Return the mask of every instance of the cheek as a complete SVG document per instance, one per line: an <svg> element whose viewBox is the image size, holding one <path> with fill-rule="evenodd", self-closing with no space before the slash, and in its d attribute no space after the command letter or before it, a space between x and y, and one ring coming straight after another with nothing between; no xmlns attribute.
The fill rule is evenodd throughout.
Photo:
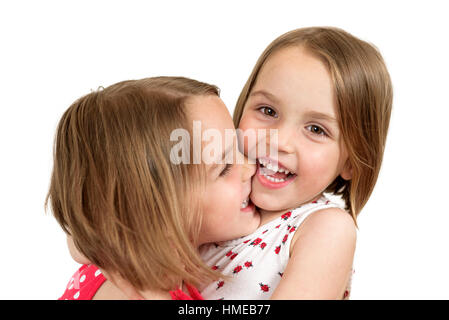
<svg viewBox="0 0 449 320"><path fill-rule="evenodd" d="M260 141L267 141L265 136L261 132L259 136L257 129L267 129L261 125L260 121L249 115L244 115L241 120L239 126L242 135L239 136L239 145L242 149L243 146L243 151L246 156L250 155L250 151L255 152L257 146Z"/></svg>
<svg viewBox="0 0 449 320"><path fill-rule="evenodd" d="M241 119L239 125L239 129L243 130L244 131L250 128L252 128L251 124L253 119L246 114L244 114Z"/></svg>
<svg viewBox="0 0 449 320"><path fill-rule="evenodd" d="M218 179L222 179L208 186L203 202L203 211L206 216L210 215L212 219L224 219L227 215L231 216L235 210L235 208L239 208L240 204L239 202L242 196L242 186L237 172L230 172L227 176Z"/></svg>
<svg viewBox="0 0 449 320"><path fill-rule="evenodd" d="M200 236L200 242L203 243L227 240L234 238L234 233L241 227L240 214L240 205L241 193L240 186L232 183L221 183L208 189L203 202L203 219L202 228Z"/></svg>
<svg viewBox="0 0 449 320"><path fill-rule="evenodd" d="M333 178L336 172L339 165L339 150L335 147L331 145L325 147L321 146L312 147L304 154L300 155L299 160L299 167L301 171L301 175L306 176L314 175L318 179L323 179Z"/></svg>

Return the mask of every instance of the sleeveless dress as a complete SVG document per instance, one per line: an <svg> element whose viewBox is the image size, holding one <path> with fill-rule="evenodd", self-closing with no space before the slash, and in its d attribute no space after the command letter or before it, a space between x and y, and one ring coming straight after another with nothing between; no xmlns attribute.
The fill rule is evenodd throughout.
<svg viewBox="0 0 449 320"><path fill-rule="evenodd" d="M204 245L200 249L201 258L212 268L231 278L230 280L221 279L206 286L198 288L205 299L258 300L269 299L280 281L289 259L290 251L290 244L294 234L303 221L312 213L322 209L337 207L343 209L341 204L332 201L323 195L319 200L307 204L288 212L260 227L250 235L234 240ZM349 299L352 271L350 279L342 299Z"/></svg>

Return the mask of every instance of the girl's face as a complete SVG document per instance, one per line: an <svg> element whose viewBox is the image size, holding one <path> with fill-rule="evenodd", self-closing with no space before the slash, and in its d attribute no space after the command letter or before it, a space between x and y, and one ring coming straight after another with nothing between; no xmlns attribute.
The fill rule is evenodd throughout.
<svg viewBox="0 0 449 320"><path fill-rule="evenodd" d="M238 151L234 125L228 110L220 98L213 96L197 96L189 100L189 108L192 120L201 122L201 134L204 140L204 131L212 129L218 134L209 141L203 141L202 148L203 161L205 155L215 160L210 163L206 163L206 182L205 191L202 198L202 206L203 214L202 229L200 235L200 244L229 240L249 234L258 228L260 221L260 215L249 200L251 189L251 179L256 169L256 165L243 164L243 155ZM212 146L217 146L220 154L214 154Z"/></svg>
<svg viewBox="0 0 449 320"><path fill-rule="evenodd" d="M278 129L278 160L267 157L259 157L257 163L257 172L253 179L251 199L257 207L270 211L277 211L291 209L317 198L338 175L350 180L351 172L346 151L340 135L333 84L328 71L324 64L301 47L288 47L280 50L272 55L261 69L254 86L245 105L240 124L240 129ZM245 155L256 146L245 141L244 148ZM267 136L265 141L259 143L266 143L265 149L269 151L270 138Z"/></svg>

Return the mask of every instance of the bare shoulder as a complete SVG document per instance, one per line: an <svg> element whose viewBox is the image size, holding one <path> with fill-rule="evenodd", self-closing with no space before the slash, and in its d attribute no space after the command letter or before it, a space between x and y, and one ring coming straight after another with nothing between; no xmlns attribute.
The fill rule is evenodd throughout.
<svg viewBox="0 0 449 320"><path fill-rule="evenodd" d="M356 226L351 216L345 211L339 208L326 208L312 213L307 217L299 227L294 236L290 248L290 254L297 243L297 240L301 238L301 243L308 243L318 241L323 242L332 242L339 246L346 245L351 247L355 245L357 234Z"/></svg>
<svg viewBox="0 0 449 320"><path fill-rule="evenodd" d="M312 213L306 218L296 231L290 247L290 258L281 280L271 299L341 299L347 285L352 267L356 241L356 226L347 212L337 208L327 208Z"/></svg>
<svg viewBox="0 0 449 320"><path fill-rule="evenodd" d="M329 234L334 235L343 234L349 236L356 237L356 229L355 224L351 216L345 211L339 208L327 208L322 210L319 210L311 214L306 218L302 224L300 229L306 230L310 229L314 231L322 230Z"/></svg>

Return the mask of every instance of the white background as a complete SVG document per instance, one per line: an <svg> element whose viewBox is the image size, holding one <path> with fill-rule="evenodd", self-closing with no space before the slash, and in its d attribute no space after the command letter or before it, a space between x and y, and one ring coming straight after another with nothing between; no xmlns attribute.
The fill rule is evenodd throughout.
<svg viewBox="0 0 449 320"><path fill-rule="evenodd" d="M308 26L336 26L376 45L382 53L390 70L394 86L394 108L383 168L374 193L359 218L359 229L352 299L449 299L449 217L447 189L448 179L448 118L449 114L448 91L448 11L440 1L260 1L176 1L74 1L1 1L0 9L0 299L54 299L62 294L67 282L78 266L72 262L65 245L65 236L48 211L45 215L43 204L49 184L52 162L52 144L57 122L65 109L77 98L100 86L106 86L121 80L161 75L181 75L216 84L222 89L222 98L232 112L236 99L260 53L274 38L291 29Z"/></svg>

